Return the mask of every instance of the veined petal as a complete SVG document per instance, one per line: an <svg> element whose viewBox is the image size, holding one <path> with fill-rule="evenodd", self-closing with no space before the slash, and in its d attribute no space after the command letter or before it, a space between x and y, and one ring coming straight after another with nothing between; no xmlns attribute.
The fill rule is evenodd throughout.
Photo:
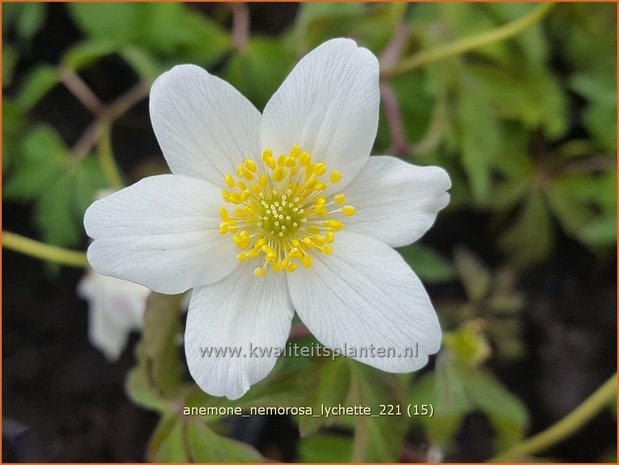
<svg viewBox="0 0 619 465"><path fill-rule="evenodd" d="M436 353L440 347L441 331L436 314L422 283L400 256L386 244L371 238L348 232L341 232L333 245L333 254L329 256L315 255L313 266L288 275L288 283L292 302L301 319L322 344L330 348L339 350L362 362L389 372L409 372L423 367L427 362L428 354ZM371 346L375 348L374 357L370 354ZM383 350L383 356L379 355L379 347ZM350 355L352 350L356 351L357 356Z"/></svg>
<svg viewBox="0 0 619 465"><path fill-rule="evenodd" d="M254 157L261 153L260 134L261 115L249 101L228 83L210 74L202 68L192 65L180 65L160 76L153 84L150 95L150 113L154 131L170 169L175 174L206 179L216 185L220 185L226 173L233 172L236 164L248 157Z"/></svg>
<svg viewBox="0 0 619 465"><path fill-rule="evenodd" d="M296 66L267 104L264 110L262 128L262 146L271 148L275 154L287 153L294 144L299 144L303 150L310 152L314 160L324 162L330 169L340 171L342 177L341 188L351 181L367 160L376 135L378 121L379 89L378 85L379 69L377 59L367 49L358 47L351 39L335 39L326 42L305 56Z"/></svg>
<svg viewBox="0 0 619 465"><path fill-rule="evenodd" d="M437 213L449 203L449 195L446 191L451 187L451 181L447 173L441 168L434 166L421 167L412 165L396 158L387 156L370 157L357 177L346 189L347 202L355 206L356 214L345 221L347 231L363 234L380 240L395 248L407 245L419 239L434 223Z"/></svg>
<svg viewBox="0 0 619 465"><path fill-rule="evenodd" d="M235 258L236 251L233 242L218 233L220 197L219 189L205 181L173 175L160 175L146 178L131 186L93 203L85 213L84 222L88 235L94 239L88 250L88 258L92 267L100 273L141 284L157 292L176 295L189 289L218 281L231 272L238 264Z"/></svg>
<svg viewBox="0 0 619 465"><path fill-rule="evenodd" d="M288 296L284 274L269 274L260 278L254 277L252 264L244 264L219 283L195 289L190 302L185 334L185 347L187 362L191 375L201 388L209 394L236 399L240 397L255 383L261 380L272 370L277 358L277 352L282 350L289 334L293 312Z"/></svg>

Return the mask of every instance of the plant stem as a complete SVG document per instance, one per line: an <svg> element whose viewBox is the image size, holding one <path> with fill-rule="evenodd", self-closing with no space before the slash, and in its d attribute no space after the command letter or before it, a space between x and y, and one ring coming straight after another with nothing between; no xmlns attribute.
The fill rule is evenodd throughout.
<svg viewBox="0 0 619 465"><path fill-rule="evenodd" d="M39 242L11 232L2 231L2 247L40 259L51 262L69 266L84 268L89 267L85 252L69 250Z"/></svg>
<svg viewBox="0 0 619 465"><path fill-rule="evenodd" d="M532 11L521 17L509 23L474 36L464 38L453 42L427 51L423 51L407 59L403 60L392 69L388 69L383 72L383 77L390 77L407 72L423 65L448 57L462 54L474 49L505 40L512 37L541 20L554 6L554 3L543 3Z"/></svg>
<svg viewBox="0 0 619 465"><path fill-rule="evenodd" d="M101 167L110 187L114 189L121 189L123 186L122 178L115 160L113 153L111 141L111 125L106 125L99 137L97 145L98 151L98 155Z"/></svg>
<svg viewBox="0 0 619 465"><path fill-rule="evenodd" d="M489 462L501 462L518 461L527 456L531 456L538 452L542 451L563 440L579 429L596 415L617 394L617 372L582 403L561 420L545 430L514 446L508 450L489 459Z"/></svg>

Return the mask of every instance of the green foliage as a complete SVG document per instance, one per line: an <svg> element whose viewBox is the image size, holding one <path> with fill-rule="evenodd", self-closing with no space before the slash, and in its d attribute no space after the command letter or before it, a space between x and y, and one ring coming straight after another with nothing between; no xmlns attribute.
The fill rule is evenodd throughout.
<svg viewBox="0 0 619 465"><path fill-rule="evenodd" d="M362 415L355 418L352 462L393 462L398 461L407 425L407 417L397 415L387 415L376 417ZM351 389L349 402L353 404L371 408L373 412L380 412L381 405L403 405L403 392L398 379L393 375L381 372L369 366L350 360L351 370Z"/></svg>
<svg viewBox="0 0 619 465"><path fill-rule="evenodd" d="M40 30L44 23L46 18L47 5L44 3L3 3L2 8L2 18L3 34L14 33L21 44L28 44Z"/></svg>
<svg viewBox="0 0 619 465"><path fill-rule="evenodd" d="M15 103L18 108L24 112L32 109L60 80L59 72L52 66L41 64L30 71L20 88L15 98Z"/></svg>
<svg viewBox="0 0 619 465"><path fill-rule="evenodd" d="M352 454L352 442L350 438L341 435L331 434L317 434L302 439L299 448L299 462L305 462L318 463L327 462L331 463L338 462L345 462L349 461Z"/></svg>
<svg viewBox="0 0 619 465"><path fill-rule="evenodd" d="M431 442L439 447L448 447L452 439L459 429L466 415L474 411L479 411L488 417L496 436L496 451L501 451L520 440L524 434L529 421L526 408L520 400L501 385L499 381L485 369L469 367L449 352L442 352L438 357L436 373L427 373L414 383L408 393L408 402L415 404L433 404L435 413L433 417L420 416L419 420L424 426Z"/></svg>
<svg viewBox="0 0 619 465"><path fill-rule="evenodd" d="M399 249L399 251L405 260L424 282L434 283L450 281L455 277L455 270L451 263L432 249L419 243L416 243Z"/></svg>
<svg viewBox="0 0 619 465"><path fill-rule="evenodd" d="M148 461L161 462L258 462L263 461L259 453L249 446L241 442L224 437L216 434L199 418L165 415L161 420L150 441L147 452Z"/></svg>
<svg viewBox="0 0 619 465"><path fill-rule="evenodd" d="M4 187L4 197L10 199L34 202L34 222L40 230L45 241L58 246L73 246L81 240L83 232L82 224L84 211L93 200L97 191L106 185L97 158L83 158L77 159L71 154L55 131L47 126L36 126L25 134L11 161L12 165L11 174Z"/></svg>
<svg viewBox="0 0 619 465"><path fill-rule="evenodd" d="M73 49L67 61L82 64L85 56L90 59L114 51L124 54L128 49L146 56L151 61L161 60L165 63L160 72L173 63L191 62L204 66L212 65L231 49L231 39L218 24L184 4L178 3L123 3L114 6L114 14L109 14L109 4L101 3L73 3L68 6L73 18L88 40L77 52ZM128 59L131 65L135 57Z"/></svg>

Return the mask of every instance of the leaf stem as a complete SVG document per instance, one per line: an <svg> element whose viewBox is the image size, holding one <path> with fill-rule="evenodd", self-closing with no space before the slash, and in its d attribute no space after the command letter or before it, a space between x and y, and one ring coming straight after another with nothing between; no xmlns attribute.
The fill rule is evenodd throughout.
<svg viewBox="0 0 619 465"><path fill-rule="evenodd" d="M123 186L122 178L114 157L111 140L111 125L106 125L100 135L97 144L97 148L98 156L101 167L110 187L114 189L121 189Z"/></svg>
<svg viewBox="0 0 619 465"><path fill-rule="evenodd" d="M504 462L517 461L531 455L549 448L551 446L565 439L579 429L596 415L617 394L617 372L583 402L565 417L547 429L515 445L508 450L489 459L489 462Z"/></svg>
<svg viewBox="0 0 619 465"><path fill-rule="evenodd" d="M426 64L448 57L462 54L474 49L511 38L539 21L554 7L555 3L543 3L525 15L513 21L501 26L470 37L467 37L427 51L422 51L411 57L403 60L392 69L387 69L382 73L384 77L390 77L407 72Z"/></svg>
<svg viewBox="0 0 619 465"><path fill-rule="evenodd" d="M89 267L85 252L69 250L54 246L30 239L20 235L6 231L2 231L2 246L7 249L47 261L64 265L82 268Z"/></svg>

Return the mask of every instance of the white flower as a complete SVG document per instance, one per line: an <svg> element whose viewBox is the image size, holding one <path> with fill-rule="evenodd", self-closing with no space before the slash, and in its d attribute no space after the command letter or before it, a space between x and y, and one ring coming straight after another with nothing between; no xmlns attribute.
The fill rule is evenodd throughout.
<svg viewBox="0 0 619 465"><path fill-rule="evenodd" d="M92 205L85 214L85 227L94 240L87 253L91 264L99 272L140 283L160 293L178 293L193 288L185 334L185 349L190 372L203 391L236 399L273 369L277 353L286 343L294 310L320 342L329 348L367 348L357 360L390 372L407 372L421 368L440 347L441 332L432 304L418 277L392 248L412 243L431 227L438 211L448 204L450 181L444 170L436 167L416 167L392 157L368 157L377 131L379 98L377 59L366 49L357 47L353 40L337 39L324 43L302 59L267 104L262 115L232 86L194 65L177 66L157 79L151 91L150 108L154 131L173 174L150 177ZM230 348L243 347L243 356L204 356L205 348ZM372 357L366 351L371 346L397 351L400 356ZM248 352L252 346L272 350L259 356ZM412 346L419 348L417 357L401 355Z"/></svg>
<svg viewBox="0 0 619 465"><path fill-rule="evenodd" d="M91 344L102 352L108 361L117 360L127 343L129 332L136 330L141 330L143 325L143 317L147 297L151 291L145 287L131 282L102 275L90 269L79 283L77 290L78 295L89 302L89 320L88 337Z"/></svg>

